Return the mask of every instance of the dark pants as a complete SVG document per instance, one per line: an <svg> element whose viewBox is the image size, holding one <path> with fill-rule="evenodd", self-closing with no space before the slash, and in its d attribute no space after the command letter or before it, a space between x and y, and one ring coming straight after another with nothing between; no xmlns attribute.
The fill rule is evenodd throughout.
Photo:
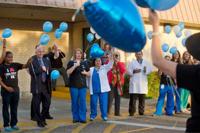
<svg viewBox="0 0 200 133"><path fill-rule="evenodd" d="M35 94L33 94L31 105L32 110L31 113L31 117L35 118L37 120L35 121L41 122L45 120L45 119L49 114L50 105L51 101L51 96L49 92L48 92L46 87L44 86L41 93ZM42 102L42 113L40 110L40 105Z"/></svg>
<svg viewBox="0 0 200 133"><path fill-rule="evenodd" d="M6 92L2 92L2 101L3 105L2 110L4 125L4 127L12 126L10 127L17 125L18 120L17 117L17 111L19 100L19 92L14 92L10 93ZM10 109L10 115L9 112L9 107Z"/></svg>
<svg viewBox="0 0 200 133"><path fill-rule="evenodd" d="M115 107L114 112L115 110L115 115L120 115L120 95L118 93L117 87L112 87L112 85L110 85L111 89L110 93L109 91L108 104L108 114L112 113L111 112L112 105L113 101L114 98L115 100Z"/></svg>
<svg viewBox="0 0 200 133"><path fill-rule="evenodd" d="M66 71L64 67L58 69L54 69L54 70L58 70L63 77L63 79L66 87L68 84L68 79ZM56 86L56 84L57 80L52 80L51 82L52 90L55 90Z"/></svg>
<svg viewBox="0 0 200 133"><path fill-rule="evenodd" d="M130 94L129 109L129 113L131 116L135 114L136 110L136 100L139 99L138 109L139 111L139 115L143 115L144 114L145 104L145 94Z"/></svg>
<svg viewBox="0 0 200 133"><path fill-rule="evenodd" d="M32 95L31 108L31 119L36 119L35 114L33 108L33 95ZM48 104L50 104L48 108L49 108L48 111L48 113L44 116L50 116L50 111L49 113L51 102L51 96L52 94L50 92L49 96L50 94L50 103ZM46 108L45 107L44 103L42 101L42 109ZM43 112L44 112L44 111L43 110Z"/></svg>

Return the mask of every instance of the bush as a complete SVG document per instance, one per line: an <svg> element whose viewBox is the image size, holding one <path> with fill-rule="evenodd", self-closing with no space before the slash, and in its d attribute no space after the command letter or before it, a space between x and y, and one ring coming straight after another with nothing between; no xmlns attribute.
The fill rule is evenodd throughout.
<svg viewBox="0 0 200 133"><path fill-rule="evenodd" d="M157 72L153 72L149 74L148 77L148 93L146 97L149 98L157 98L159 94L159 89L160 79ZM125 77L125 83L123 87L123 97L125 98L129 98L129 86L130 76L126 74Z"/></svg>

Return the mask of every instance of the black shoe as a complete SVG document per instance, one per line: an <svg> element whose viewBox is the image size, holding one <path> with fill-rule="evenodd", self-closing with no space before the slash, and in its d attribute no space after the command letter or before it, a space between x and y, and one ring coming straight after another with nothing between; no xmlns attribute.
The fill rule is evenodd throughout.
<svg viewBox="0 0 200 133"><path fill-rule="evenodd" d="M144 113L139 113L139 115L144 115Z"/></svg>
<svg viewBox="0 0 200 133"><path fill-rule="evenodd" d="M80 121L76 120L73 120L73 123L78 123Z"/></svg>
<svg viewBox="0 0 200 133"><path fill-rule="evenodd" d="M121 116L121 114L119 113L115 113L115 116Z"/></svg>
<svg viewBox="0 0 200 133"><path fill-rule="evenodd" d="M38 127L41 127L42 128L46 126L41 122L37 122Z"/></svg>
<svg viewBox="0 0 200 133"><path fill-rule="evenodd" d="M85 121L80 121L80 123L84 124L88 122Z"/></svg>
<svg viewBox="0 0 200 133"><path fill-rule="evenodd" d="M43 121L42 124L46 126L47 125L46 121Z"/></svg>
<svg viewBox="0 0 200 133"><path fill-rule="evenodd" d="M37 121L36 118L31 118L32 121Z"/></svg>
<svg viewBox="0 0 200 133"><path fill-rule="evenodd" d="M52 121L53 117L49 115L50 116L46 116L45 119L51 119Z"/></svg>
<svg viewBox="0 0 200 133"><path fill-rule="evenodd" d="M129 116L134 116L134 114L129 114Z"/></svg>

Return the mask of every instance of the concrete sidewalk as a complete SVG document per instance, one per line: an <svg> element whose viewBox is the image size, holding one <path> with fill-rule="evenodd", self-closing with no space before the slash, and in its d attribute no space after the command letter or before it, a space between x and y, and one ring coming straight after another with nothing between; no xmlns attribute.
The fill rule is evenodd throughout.
<svg viewBox="0 0 200 133"><path fill-rule="evenodd" d="M16 133L80 133L107 133L111 132L116 133L127 133L131 132L150 133L154 132L155 133L178 133L184 132L185 128L185 122L189 115L182 114L173 116L174 117L164 116L158 117L152 116L155 109L156 100L146 100L146 107L144 116L140 116L136 115L133 117L128 117L128 107L129 99L121 99L121 116L119 117L111 115L109 117L109 121L105 122L101 120L100 116L93 122L89 122L89 113L90 109L88 104L87 110L88 109L87 115L88 121L86 124L73 124L71 117L71 104L69 100L55 99L54 97L52 100L51 111L50 109L51 115L55 118L52 120L47 120L48 126L42 129L37 127L36 122L30 121L30 106L31 98L20 99L19 111L18 112L19 120L18 124L21 130ZM0 128L2 128L2 112L0 112ZM2 104L0 104L0 109L2 109Z"/></svg>

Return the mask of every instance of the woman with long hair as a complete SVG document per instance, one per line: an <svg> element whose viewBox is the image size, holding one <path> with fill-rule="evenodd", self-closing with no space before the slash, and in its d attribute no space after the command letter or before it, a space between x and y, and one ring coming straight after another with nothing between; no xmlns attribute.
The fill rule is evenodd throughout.
<svg viewBox="0 0 200 133"><path fill-rule="evenodd" d="M190 91L186 89L183 89L182 88L180 97L181 101L181 111L185 113L189 113L188 109L187 111L188 100L189 102ZM191 55L187 52L189 51L185 51L183 54L183 59L182 60L183 64L190 65L194 64L193 63Z"/></svg>
<svg viewBox="0 0 200 133"><path fill-rule="evenodd" d="M82 74L83 71L89 71L89 66L87 62L83 60L83 53L81 49L76 49L74 52L74 56L73 60L70 60L67 65L67 73L69 77L69 83L71 98L73 122L74 123L80 122L81 123L86 123L86 87L87 89L86 80L86 75Z"/></svg>
<svg viewBox="0 0 200 133"><path fill-rule="evenodd" d="M176 86L174 81L172 86L174 87L172 87L175 95L175 113L180 113L181 111L181 94L182 88L179 88L175 89L177 85ZM176 53L172 55L172 57L171 61L175 62L179 64L182 64L181 55L179 51L178 52L178 49Z"/></svg>

